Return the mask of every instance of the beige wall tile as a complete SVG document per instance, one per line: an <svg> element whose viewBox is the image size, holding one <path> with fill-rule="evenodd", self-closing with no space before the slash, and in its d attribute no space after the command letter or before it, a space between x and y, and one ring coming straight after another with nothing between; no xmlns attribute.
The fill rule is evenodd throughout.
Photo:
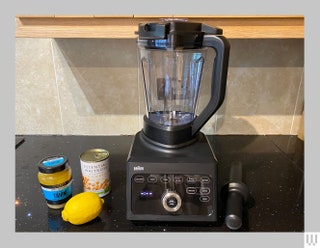
<svg viewBox="0 0 320 248"><path fill-rule="evenodd" d="M133 134L142 128L142 117L145 112L145 106L140 71L138 67L136 40L129 39L28 39L16 38L16 134L71 134L102 135ZM277 40L270 39L256 40L244 40L230 40L231 47L227 87L225 101L219 110L206 124L202 130L208 134L296 134L299 129L304 100L304 82L303 78L304 62L303 54L304 48L303 40L299 39ZM199 113L206 104L210 96L210 90L212 65L209 59L213 52L209 50L208 61L205 67L198 106ZM50 121L47 120L50 112Z"/></svg>
<svg viewBox="0 0 320 248"><path fill-rule="evenodd" d="M16 79L15 90L15 108L16 134L37 134L41 133L60 134L62 133L62 124L61 120L59 99L56 82L51 50L51 39L26 39L16 39L15 68Z"/></svg>
<svg viewBox="0 0 320 248"><path fill-rule="evenodd" d="M84 134L122 134L135 133L139 128L139 122L138 118L139 110L139 99L137 83L137 64L136 51L132 44L133 40L126 40L112 41L104 39L76 40L64 39L57 39L54 48L55 59L62 109L61 107L64 125L64 132L67 134L73 133ZM122 53L117 54L120 50Z"/></svg>
<svg viewBox="0 0 320 248"><path fill-rule="evenodd" d="M303 73L304 69L303 46L303 40L230 40L231 48L227 87L225 99L223 104L216 114L206 125L203 130L207 133L217 133L221 134L238 133L244 134L248 133L261 134L296 134L299 126L299 120L303 110L304 96L303 98L304 90ZM207 76L203 90L207 102L209 89L208 85L209 80Z"/></svg>

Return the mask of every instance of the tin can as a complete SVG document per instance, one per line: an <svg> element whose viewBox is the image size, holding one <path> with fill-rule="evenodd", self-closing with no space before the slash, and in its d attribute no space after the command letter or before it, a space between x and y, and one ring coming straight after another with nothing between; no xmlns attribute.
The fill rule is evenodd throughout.
<svg viewBox="0 0 320 248"><path fill-rule="evenodd" d="M59 209L64 207L65 203L72 197L72 171L67 158L64 156L57 155L59 156L53 156L47 157L43 159L38 163L38 167L39 171L37 176L45 199L47 203L48 207L55 209Z"/></svg>
<svg viewBox="0 0 320 248"><path fill-rule="evenodd" d="M101 197L105 196L110 192L111 188L111 183L109 165L109 153L107 150L99 148L95 148L87 150L80 155L80 160L82 176L82 179L84 191L89 191L97 193Z"/></svg>

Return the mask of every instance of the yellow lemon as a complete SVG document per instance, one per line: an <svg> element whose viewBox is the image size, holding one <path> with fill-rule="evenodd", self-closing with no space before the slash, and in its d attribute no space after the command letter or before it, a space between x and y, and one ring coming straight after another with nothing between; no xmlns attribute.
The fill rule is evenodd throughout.
<svg viewBox="0 0 320 248"><path fill-rule="evenodd" d="M99 215L102 210L102 205L103 207L104 200L97 195L96 193L92 192L83 192L73 196L67 202L64 208L61 213L63 220L71 223L75 225L80 225L88 222L94 219Z"/></svg>

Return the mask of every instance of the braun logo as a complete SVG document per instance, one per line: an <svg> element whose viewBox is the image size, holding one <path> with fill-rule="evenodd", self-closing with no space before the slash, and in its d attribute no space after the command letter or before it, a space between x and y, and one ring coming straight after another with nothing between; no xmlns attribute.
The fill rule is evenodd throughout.
<svg viewBox="0 0 320 248"><path fill-rule="evenodd" d="M135 166L133 167L134 171L144 171L144 167L140 166Z"/></svg>

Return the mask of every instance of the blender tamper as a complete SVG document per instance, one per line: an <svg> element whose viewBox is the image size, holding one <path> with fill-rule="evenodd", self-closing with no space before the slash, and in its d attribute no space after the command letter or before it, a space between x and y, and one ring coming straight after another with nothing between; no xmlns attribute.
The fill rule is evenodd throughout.
<svg viewBox="0 0 320 248"><path fill-rule="evenodd" d="M242 164L239 162L232 164L230 171L229 182L227 188L226 209L225 222L228 228L232 230L238 230L242 225L243 206L247 203L249 196L249 192L248 188L246 184L242 182Z"/></svg>

